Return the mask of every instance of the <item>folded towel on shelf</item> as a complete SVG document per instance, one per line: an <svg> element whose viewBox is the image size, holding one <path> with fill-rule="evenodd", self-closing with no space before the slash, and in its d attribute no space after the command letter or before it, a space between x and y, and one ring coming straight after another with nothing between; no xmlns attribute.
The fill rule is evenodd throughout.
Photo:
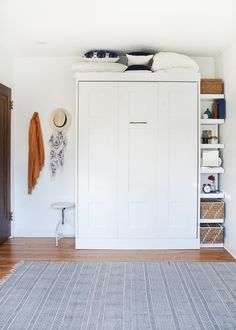
<svg viewBox="0 0 236 330"><path fill-rule="evenodd" d="M191 72L197 72L199 71L199 67L197 63L192 59L189 56L172 52L160 52L153 57L152 71L166 70L173 69L191 69Z"/></svg>

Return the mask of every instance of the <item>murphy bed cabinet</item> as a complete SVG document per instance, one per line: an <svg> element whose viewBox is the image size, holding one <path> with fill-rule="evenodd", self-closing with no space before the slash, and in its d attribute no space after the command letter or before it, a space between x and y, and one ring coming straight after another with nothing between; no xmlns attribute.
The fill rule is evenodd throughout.
<svg viewBox="0 0 236 330"><path fill-rule="evenodd" d="M76 222L76 249L136 249L199 248L199 145L199 74L191 74L121 73L76 73L77 91L77 163Z"/></svg>

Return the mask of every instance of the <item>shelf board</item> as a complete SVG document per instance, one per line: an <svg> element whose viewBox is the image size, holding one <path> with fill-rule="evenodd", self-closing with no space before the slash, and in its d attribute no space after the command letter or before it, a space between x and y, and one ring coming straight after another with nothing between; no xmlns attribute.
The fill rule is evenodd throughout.
<svg viewBox="0 0 236 330"><path fill-rule="evenodd" d="M222 149L224 148L224 144L202 144L200 145L201 149Z"/></svg>
<svg viewBox="0 0 236 330"><path fill-rule="evenodd" d="M224 119L201 119L201 125L217 125L222 124L224 123Z"/></svg>
<svg viewBox="0 0 236 330"><path fill-rule="evenodd" d="M204 174L219 173L224 173L224 168L220 167L201 167L201 172L202 174L206 173Z"/></svg>
<svg viewBox="0 0 236 330"><path fill-rule="evenodd" d="M200 219L200 223L202 224L203 223L224 223L224 219Z"/></svg>
<svg viewBox="0 0 236 330"><path fill-rule="evenodd" d="M213 193L200 193L200 198L212 199L217 198L224 198L224 193L220 191L221 192Z"/></svg>
<svg viewBox="0 0 236 330"><path fill-rule="evenodd" d="M201 94L200 96L201 100L210 100L219 99L223 99L225 98L224 94Z"/></svg>
<svg viewBox="0 0 236 330"><path fill-rule="evenodd" d="M224 247L224 243L221 243L217 244L200 244L200 248L220 248Z"/></svg>

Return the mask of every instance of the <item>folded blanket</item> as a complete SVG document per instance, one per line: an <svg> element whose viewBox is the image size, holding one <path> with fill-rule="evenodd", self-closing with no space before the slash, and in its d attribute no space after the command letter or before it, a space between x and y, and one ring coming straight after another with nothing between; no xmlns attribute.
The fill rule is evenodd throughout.
<svg viewBox="0 0 236 330"><path fill-rule="evenodd" d="M195 72L199 72L199 67L197 63L192 59L189 56L172 52L160 52L153 57L152 71L164 70L168 69L179 68L190 69Z"/></svg>
<svg viewBox="0 0 236 330"><path fill-rule="evenodd" d="M172 68L162 69L155 71L152 72L155 73L153 72L161 73L196 73L196 70L192 68L184 68L179 67L175 68Z"/></svg>
<svg viewBox="0 0 236 330"><path fill-rule="evenodd" d="M73 71L82 72L124 72L127 68L127 66L123 64L119 63L108 63L102 62L104 63L96 62L89 62L81 61L72 65L72 69Z"/></svg>

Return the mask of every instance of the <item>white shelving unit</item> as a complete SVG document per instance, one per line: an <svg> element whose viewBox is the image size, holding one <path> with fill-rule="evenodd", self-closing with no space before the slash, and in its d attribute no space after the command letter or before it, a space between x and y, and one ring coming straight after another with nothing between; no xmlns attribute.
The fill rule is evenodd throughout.
<svg viewBox="0 0 236 330"><path fill-rule="evenodd" d="M200 223L224 223L224 219L200 219Z"/></svg>
<svg viewBox="0 0 236 330"><path fill-rule="evenodd" d="M201 124L204 125L217 125L224 124L224 119L201 119Z"/></svg>
<svg viewBox="0 0 236 330"><path fill-rule="evenodd" d="M201 94L201 100L211 100L220 99L224 99L225 95L224 97L224 94Z"/></svg>
<svg viewBox="0 0 236 330"><path fill-rule="evenodd" d="M222 149L224 148L224 144L202 144L200 145L201 149Z"/></svg>
<svg viewBox="0 0 236 330"><path fill-rule="evenodd" d="M220 167L201 167L201 173L204 174L220 174L224 173L224 168Z"/></svg>
<svg viewBox="0 0 236 330"><path fill-rule="evenodd" d="M222 192L218 192L216 193L202 193L200 194L200 198L211 199L223 199L224 197L224 193Z"/></svg>
<svg viewBox="0 0 236 330"><path fill-rule="evenodd" d="M201 188L204 183L210 183L208 179L208 175L215 175L216 179L215 181L216 185L217 193L204 193L202 190L200 193L200 200L213 199L221 199L221 200L225 198L224 192L219 190L219 186L220 182L219 177L225 171L223 167L219 166L219 167L200 167L201 177L200 182ZM223 150L225 146L220 141L220 134L219 125L224 124L225 120L223 119L201 119L200 121L201 129L201 133L203 129L204 130L211 130L215 136L217 136L218 140L218 144L200 144L200 150ZM202 107L201 112L205 111L206 108L210 108L215 100L220 99L224 99L224 94L200 94L201 103ZM208 223L211 224L215 223L222 224L224 223L225 219L203 219L199 218L199 225ZM200 248L219 248L224 246L223 242L222 244L200 244Z"/></svg>
<svg viewBox="0 0 236 330"><path fill-rule="evenodd" d="M222 243L218 244L200 244L200 248L220 248L224 247L224 244Z"/></svg>

